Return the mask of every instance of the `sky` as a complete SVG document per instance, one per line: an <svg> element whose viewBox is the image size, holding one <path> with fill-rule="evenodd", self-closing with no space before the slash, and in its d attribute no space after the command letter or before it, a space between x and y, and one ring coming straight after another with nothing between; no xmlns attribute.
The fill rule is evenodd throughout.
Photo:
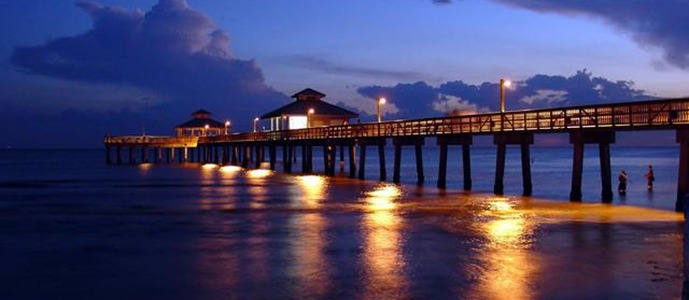
<svg viewBox="0 0 689 300"><path fill-rule="evenodd" d="M507 110L603 103L689 96L689 20L683 12L689 11L689 0L644 0L621 2L613 0L581 1L512 0L284 0L244 0L222 1L198 0L117 0L85 1L55 0L6 0L1 2L0 33L0 126L5 137L0 145L7 148L54 148L99 147L104 135L146 134L171 135L173 127L189 119L190 113L200 108L211 111L218 121L231 120L235 131L251 130L252 119L291 101L290 96L308 86L326 94L325 100L359 112L362 122L374 120L376 98L383 96L389 100L383 107L384 119L435 117L456 109L468 112L489 112L498 110L498 80L505 77L515 83L506 96Z"/></svg>

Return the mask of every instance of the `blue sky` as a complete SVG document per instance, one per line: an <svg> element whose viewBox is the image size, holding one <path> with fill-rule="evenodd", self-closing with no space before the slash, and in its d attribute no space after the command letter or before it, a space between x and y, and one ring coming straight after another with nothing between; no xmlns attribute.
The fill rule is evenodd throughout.
<svg viewBox="0 0 689 300"><path fill-rule="evenodd" d="M0 20L0 54L3 58L1 103L7 108L0 116L8 123L23 119L47 119L54 128L43 133L40 124L23 130L55 137L50 146L96 146L104 133L118 134L139 133L141 126L167 135L171 127L185 120L192 107L202 106L214 112L217 119L232 119L239 129L248 129L253 116L288 101L287 96L309 86L329 95L325 100L359 110L364 121L375 111L375 93L394 95L384 109L388 117L425 117L443 114L432 103L452 103L482 111L495 110L497 99L490 93L501 76L517 81L516 90L508 92L508 109L547 105L542 101L531 101L541 95L550 95L548 106L635 100L645 97L679 97L689 95L687 56L687 23L674 14L688 7L687 1L637 1L621 9L610 10L619 3L614 1L564 3L544 0L468 0L439 4L429 0L274 1L262 0L205 1L197 0L126 1L108 0L92 2L22 0L3 1L3 16ZM189 19L162 14L154 30L125 40L147 41L140 54L137 42L123 47L117 37L106 36L128 25L106 20L143 19L155 4L188 12ZM589 91L601 86L620 87L617 92L585 99L571 96L593 94L578 91L579 86L554 89L548 83L560 77L573 78L582 73L592 79ZM479 96L449 92L440 86L459 82L474 87L491 82ZM32 147L35 140L22 137L28 133L16 128L8 133L7 147ZM189 29L190 38L182 41L164 31ZM526 82L538 75L548 76L538 88ZM169 51L167 44L190 48L189 53ZM211 30L222 32L222 37L209 39ZM108 23L94 31L94 22ZM63 38L72 39L63 43L54 42ZM628 17L638 14L640 21ZM198 52L206 56L200 62ZM84 123L92 124L84 131ZM83 37L88 32L98 33Z"/></svg>

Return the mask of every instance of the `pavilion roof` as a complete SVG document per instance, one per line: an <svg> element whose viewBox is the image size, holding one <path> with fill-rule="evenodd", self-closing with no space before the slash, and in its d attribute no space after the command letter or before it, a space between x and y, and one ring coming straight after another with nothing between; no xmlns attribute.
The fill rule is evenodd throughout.
<svg viewBox="0 0 689 300"><path fill-rule="evenodd" d="M209 125L209 128L224 128L225 124L221 122L208 118L195 118L186 122L175 127L176 128L203 128L206 126L204 125Z"/></svg>
<svg viewBox="0 0 689 300"><path fill-rule="evenodd" d="M314 115L322 115L352 118L358 117L358 114L349 110L340 107L321 100L297 100L261 116L261 119L265 119L287 115L306 115L309 109L314 109Z"/></svg>

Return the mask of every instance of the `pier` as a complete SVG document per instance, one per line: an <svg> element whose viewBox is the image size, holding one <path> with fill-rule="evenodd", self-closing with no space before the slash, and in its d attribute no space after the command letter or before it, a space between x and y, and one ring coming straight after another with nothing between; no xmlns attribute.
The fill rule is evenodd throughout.
<svg viewBox="0 0 689 300"><path fill-rule="evenodd" d="M239 165L243 167L259 167L264 160L267 147L269 168L275 171L277 159L276 148L282 148L282 165L284 173L292 173L297 151L301 151L301 172L312 173L313 147L322 147L325 175L334 177L338 147L341 170L345 165L345 155L349 161L349 177L363 179L365 175L367 148L377 148L380 181L386 181L385 148L390 139L394 148L393 182L400 182L401 147L414 147L418 185L425 184L422 150L427 138L434 138L440 150L437 187L445 189L449 146L462 146L463 190L472 190L470 151L474 136L485 135L493 136L493 143L497 147L494 192L502 195L507 145L519 145L521 157L523 194L527 196L532 194L530 162L530 148L536 134L567 133L573 147L570 201L582 201L581 185L585 144L598 144L602 183L601 201L612 202L612 173L610 161L610 144L615 143L615 132L623 131L676 130L676 140L680 145L679 170L677 188L676 211L683 211L683 200L689 189L689 98L635 102L615 103L583 106L514 111L458 116L312 127L302 129L261 131L193 137L105 137L106 163L114 163L111 154L114 147L116 155L115 163L122 163L121 150L126 147L129 151L129 163L136 163L135 150L141 150L141 162L150 162L150 154L154 156L153 162L186 161Z"/></svg>

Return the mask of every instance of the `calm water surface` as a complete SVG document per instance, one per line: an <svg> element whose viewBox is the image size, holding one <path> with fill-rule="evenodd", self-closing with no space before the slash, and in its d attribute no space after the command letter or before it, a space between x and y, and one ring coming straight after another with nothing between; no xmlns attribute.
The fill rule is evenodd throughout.
<svg viewBox="0 0 689 300"><path fill-rule="evenodd" d="M0 161L0 299L219 299L421 299L679 299L682 281L682 216L673 212L676 180L677 150L673 148L626 149L613 147L613 169L624 168L631 176L626 198L616 197L612 206L601 204L597 152L587 147L584 175L584 204L568 203L571 169L571 148L533 149L534 198L492 196L494 149L471 149L475 192L461 193L460 150L451 151L447 191L434 189L438 152L430 146L424 154L427 186L417 188L412 152L404 152L403 186L377 182L377 157L368 160L366 181L308 175L287 175L274 172L192 164L104 166L103 150L2 151ZM508 149L505 192L514 195L522 193L518 151ZM647 163L653 163L657 179L654 193L646 193L643 175ZM323 163L314 161L316 172Z"/></svg>

